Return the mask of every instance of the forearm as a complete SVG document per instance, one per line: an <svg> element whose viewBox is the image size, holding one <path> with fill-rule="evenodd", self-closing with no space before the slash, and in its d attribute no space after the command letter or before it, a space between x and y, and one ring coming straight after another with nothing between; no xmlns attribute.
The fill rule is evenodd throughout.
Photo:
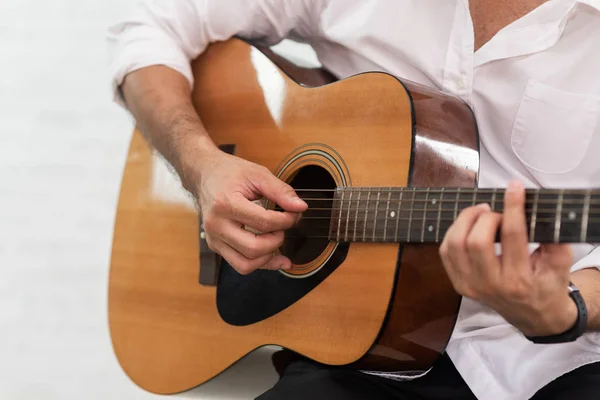
<svg viewBox="0 0 600 400"><path fill-rule="evenodd" d="M121 87L125 101L130 111L136 119L139 127L144 135L154 148L158 150L175 169L179 175L185 188L192 191L192 183L198 179L199 164L203 162L206 155L216 148L206 131L192 104L190 86L186 78L181 74L170 68L158 65L140 69L126 76Z"/></svg>
<svg viewBox="0 0 600 400"><path fill-rule="evenodd" d="M596 268L587 268L573 273L571 277L572 282L579 288L584 299L588 310L588 332L600 332L600 271Z"/></svg>

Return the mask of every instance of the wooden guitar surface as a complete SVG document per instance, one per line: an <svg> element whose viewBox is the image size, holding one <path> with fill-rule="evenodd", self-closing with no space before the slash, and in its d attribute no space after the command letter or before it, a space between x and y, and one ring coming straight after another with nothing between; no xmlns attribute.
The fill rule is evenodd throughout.
<svg viewBox="0 0 600 400"><path fill-rule="evenodd" d="M125 372L139 386L155 393L177 393L204 383L258 347L277 344L322 363L356 369L387 372L427 371L444 351L454 327L460 302L443 268L437 247L461 210L484 201L496 212L504 212L501 188L477 188L479 153L477 126L470 108L461 99L382 73L365 73L336 82L326 71L301 69L270 52L236 39L213 45L192 65L195 79L193 103L213 141L223 149L263 166L304 194L309 206L299 223L288 231L280 251L293 259L292 271L257 271L243 277L224 262L217 267L204 239L194 203L163 160L149 147L138 130L134 132L123 178L115 228L109 284L109 321L114 350ZM599 213L600 189L539 189L526 189L525 213L530 243L597 242L600 238L600 226L591 216ZM537 205L541 202L554 212L549 215Z"/></svg>
<svg viewBox="0 0 600 400"><path fill-rule="evenodd" d="M118 360L130 378L144 389L157 393L173 393L187 390L212 378L249 352L263 345L278 344L326 364L339 365L356 362L371 349L382 329L394 288L399 245L387 243L352 243L344 262L310 293L274 316L246 326L233 326L223 321L216 307L216 288L198 285L198 217L195 207L158 155L151 150L137 130L132 141L123 178L115 228L110 274L109 315L111 337ZM349 186L403 187L407 185L410 170L413 125L410 98L398 80L386 74L374 73L360 75L319 88L302 87L294 82L259 51L237 39L211 47L194 65L195 84L194 97L196 107L212 139L219 145L235 144L235 155L265 166L275 173L283 161L299 149L334 149L335 164L343 166L335 179ZM313 160L317 164L325 162L317 157Z"/></svg>

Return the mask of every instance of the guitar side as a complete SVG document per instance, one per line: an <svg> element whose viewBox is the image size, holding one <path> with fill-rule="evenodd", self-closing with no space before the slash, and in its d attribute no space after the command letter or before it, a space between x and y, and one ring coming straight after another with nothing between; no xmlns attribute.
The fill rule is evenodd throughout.
<svg viewBox="0 0 600 400"><path fill-rule="evenodd" d="M122 183L114 235L109 287L109 323L114 350L123 369L134 382L148 391L167 394L185 391L211 379L251 351L263 345L277 344L325 364L344 365L362 361L361 367L380 369L426 368L437 358L452 330L458 303L433 249L403 246L401 264L399 244L353 243L342 263L317 287L275 315L251 324L236 326L224 322L216 306L217 288L198 284L198 217L193 202L161 159L136 131L133 136ZM467 168L460 170L435 153L435 140L467 147L449 133L443 138L424 129L426 139L413 142L414 126L411 98L396 79L386 74L366 74L314 89L298 86L284 71L293 74L280 61L277 68L260 51L240 41L235 40L212 46L194 65L196 107L213 140L220 145L234 145L236 155L281 172L281 161L310 142L334 149L341 168L334 179L356 186L400 186L428 184L446 178L446 185L472 186L477 175ZM414 88L413 104L440 104L436 98ZM426 278L437 282L424 293L411 288ZM312 86L324 84L328 77L320 74L314 78ZM433 175L424 171L436 164L444 173ZM417 316L425 310L435 310L433 316ZM417 166L418 154L426 156ZM445 107L455 103L445 98ZM428 268L421 264L428 259Z"/></svg>

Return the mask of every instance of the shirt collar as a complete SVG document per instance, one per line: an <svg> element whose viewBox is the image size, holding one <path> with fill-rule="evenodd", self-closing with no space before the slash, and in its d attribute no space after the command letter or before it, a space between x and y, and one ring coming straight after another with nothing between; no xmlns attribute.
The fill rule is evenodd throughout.
<svg viewBox="0 0 600 400"><path fill-rule="evenodd" d="M569 20L576 13L581 11L583 7L590 6L600 12L600 0L550 0L529 14L503 29L498 34L475 53L474 63L476 67L492 61L521 56L543 51L556 44L562 35Z"/></svg>
<svg viewBox="0 0 600 400"><path fill-rule="evenodd" d="M586 4L594 8L599 11L600 11L600 0L577 0L576 3L579 3Z"/></svg>

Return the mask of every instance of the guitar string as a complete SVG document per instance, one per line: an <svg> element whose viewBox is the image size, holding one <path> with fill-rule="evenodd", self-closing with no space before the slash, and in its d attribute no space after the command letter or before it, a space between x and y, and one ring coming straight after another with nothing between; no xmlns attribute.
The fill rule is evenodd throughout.
<svg viewBox="0 0 600 400"><path fill-rule="evenodd" d="M366 226L362 224L362 221L351 221L346 224L344 219L342 224L334 224L333 227L342 226L349 226L360 224L363 228L364 231L369 230L373 231L373 228L376 227L376 224L371 224L367 223ZM456 220L452 219L447 219L427 218L413 218L412 221L415 222L425 222L430 221L431 223L427 225L435 225L435 222L452 222ZM329 229L332 225L330 223L317 225L313 224L306 228L308 231L312 228L325 228ZM554 223L556 219L552 218L538 218L537 221L539 223ZM588 220L588 222L593 223L600 223L600 218L593 218ZM579 221L563 221L563 224L574 223L579 223ZM410 218L405 218L403 219L399 219L399 221L410 221ZM390 229L381 228L380 231L390 231ZM369 222L382 222L385 220L379 220L375 221L371 220ZM298 228L290 228L290 230L295 229L300 229ZM391 231L396 231L395 227ZM404 229L398 228L399 231ZM418 231L422 230L420 227Z"/></svg>
<svg viewBox="0 0 600 400"><path fill-rule="evenodd" d="M454 194L475 195L475 202L494 202L494 209L504 206L504 190L498 189L463 188L457 189L428 189L429 193L440 193L444 195ZM455 221L455 218L428 218L426 213L441 212L451 212L455 211L454 207L446 210L442 208L442 203L453 204L468 203L474 200L461 198L453 199L444 199L443 195L441 199L435 199L435 203L441 203L438 207L432 207L428 209L412 209L413 212L423 212L423 216L419 218L413 218L391 217L391 220L408 221L415 220L419 221L428 220L443 222ZM346 200L331 198L304 198L305 201L318 201L341 202L342 208L333 207L325 208L309 207L307 211L350 211L358 213L362 211L366 214L370 211L376 211L377 207L361 208L359 202L366 202L366 199L354 199ZM412 191L415 195L428 193L420 188L399 188L379 189L339 188L337 189L295 189L296 192L327 192L378 193L407 193L407 198ZM581 194L590 195L589 199L563 199L562 204L586 205L590 206L600 204L600 200L591 197L600 194L599 190L585 189L572 189L568 190L552 189L542 189L540 194ZM413 198L380 200L378 204L389 204L392 208L396 208L403 203L410 204L426 203L435 206L432 199L424 199L416 198L413 194ZM375 224L366 226L369 230L383 232L383 229L373 229L379 221L390 221L387 215L383 218L367 219ZM330 223L323 227L328 227L328 236L320 236L308 235L297 237L310 238L332 238L329 231ZM537 214L556 214L556 209L538 209ZM537 204L557 204L557 201L549 199L538 199ZM540 223L555 223L555 218L539 218L536 220ZM303 219L331 220L336 217L312 217L304 215ZM477 194L489 196L500 195L498 199L477 199ZM356 230L357 219L349 220L341 218L348 225L353 221ZM589 208L588 215L597 215L595 208ZM598 223L600 219L590 218L588 223ZM561 215L568 215L575 210L564 210ZM539 191L541 189L526 189L527 193ZM579 221L568 220L563 223L578 223ZM358 207L352 208L351 203L358 203ZM399 213L410 211L402 208ZM525 208L525 212L531 212L534 210ZM344 203L350 205L346 209ZM588 237L589 242L595 240ZM384 238L372 237L377 240Z"/></svg>
<svg viewBox="0 0 600 400"><path fill-rule="evenodd" d="M396 216L388 218L366 218L367 222L382 222L386 220L391 221L411 221L441 221L447 222L450 221L455 221L457 218L439 217L435 216L419 215L421 216L408 217ZM312 220L323 221L338 220L338 217L303 217L299 220ZM365 218L346 218L342 216L341 218L341 222L356 223L364 223ZM556 218L552 217L541 217L539 215L536 221L541 222L555 222ZM563 218L561 223L579 223L579 220L571 220ZM587 222L600 222L600 218L589 218Z"/></svg>
<svg viewBox="0 0 600 400"><path fill-rule="evenodd" d="M410 213L410 210L390 211L388 215L382 217L374 218L368 214L368 211L363 213L364 210L348 209L341 209L342 213L349 211L354 214L352 217L348 218L342 215L341 220L364 220L365 218L372 221L374 220L379 221L403 219L402 214ZM316 220L340 218L339 214L324 216L316 212L309 213L310 209L304 212L301 219L306 220ZM572 214L568 210L560 212L560 215L564 222L572 222L577 221L582 217L575 214L575 218L570 218ZM437 219L437 216L430 216L434 213L438 214L438 210L433 210L413 209L412 212L423 213L422 216L426 217L426 219ZM552 219L558 218L559 214L554 211L543 211L537 210L537 217L540 218L540 214L552 214L556 216ZM589 211L588 216L600 216L600 212L593 212ZM531 217L532 214L531 209L526 209L525 212L527 217ZM440 210L444 214L453 213L453 210ZM314 211L323 211L321 210L311 210ZM412 218L406 217L407 220ZM357 213L353 212L355 211L360 211Z"/></svg>
<svg viewBox="0 0 600 400"><path fill-rule="evenodd" d="M383 193L392 192L403 192L407 193L414 192L418 193L422 191L432 193L449 193L453 194L458 192L463 193L471 193L475 192L486 193L492 193L503 194L507 189L481 188L437 188L415 187L381 188L360 187L354 188L348 188L324 189L312 189L308 188L294 189L295 192L335 192L350 191L367 193L369 192L373 193L379 192ZM539 189L535 188L527 188L524 190L528 193L533 193L538 192L541 194L585 194L600 195L600 189L596 188L590 189L581 188L577 189L557 189L543 188Z"/></svg>
<svg viewBox="0 0 600 400"><path fill-rule="evenodd" d="M390 202L390 211L395 213L414 211L419 212L423 211L432 212L453 212L459 203L470 203L468 202L462 202L450 203L451 207L444 207L433 204L429 207L430 202L426 203L422 202L418 204L411 204L403 202ZM371 206L367 208L366 205L361 205L353 206L345 201L337 207L318 207L309 205L305 212L312 211L362 211L366 212L373 211L380 211L387 210L387 202L383 201L377 206ZM549 208L542 208L529 204L525 204L524 210L527 212L537 210L538 213L556 213L557 210L555 205ZM566 209L564 207L561 211L563 214L573 212L577 213L582 210L578 207L574 209ZM496 211L503 211L504 205L496 202L493 209ZM589 207L589 213L600 212L600 207ZM277 211L283 211L278 205ZM467 209L461 206L459 210ZM425 208L416 208L425 206Z"/></svg>
<svg viewBox="0 0 600 400"><path fill-rule="evenodd" d="M358 208L360 207L352 208L351 207L345 208L331 208L309 207L306 212L311 210L314 211L362 211L366 212L373 211L382 211L381 209L371 208ZM425 209L409 208L407 209L400 209L400 212L408 212L412 210L414 212L454 212L454 208L448 209L431 208ZM549 213L556 214L556 208L549 211L547 211L551 209L542 209L546 211L538 209L538 213ZM589 214L594 214L600 209L591 208L590 206ZM568 215L571 211L575 212L575 210L565 210L561 213ZM531 213L533 209L527 208L525 210L526 212L531 211ZM396 212L398 210L391 210Z"/></svg>
<svg viewBox="0 0 600 400"><path fill-rule="evenodd" d="M399 216L397 214L394 216L374 218L369 218L368 216L362 215L357 218L355 217L347 218L343 216L341 218L342 221L358 221L363 222L365 218L369 221L383 222L386 221L394 221L398 220L401 221L418 220L422 221L424 219L426 220L453 221L457 218L447 218L440 217L438 220L437 216L425 215L417 216L412 218ZM329 220L338 219L338 217L319 217L307 216L309 217L302 216L300 220ZM580 222L580 219L566 219L570 214L562 212L564 213L561 215L563 223L576 223ZM554 221L557 219L551 217L541 218L538 214L537 221L546 222ZM599 220L599 218L589 218L588 221L590 222ZM591 214L591 215L600 216L600 213Z"/></svg>
<svg viewBox="0 0 600 400"><path fill-rule="evenodd" d="M357 242L361 243L368 242L377 242L400 243L441 243L442 240L435 240L432 238L426 237L427 240L410 240L410 237L400 238L396 241L395 238L386 236L385 238L382 236L376 236L374 239L370 234L367 240L355 240L345 239L342 237L337 241L333 236L306 235L308 236L286 236L286 239L327 239L334 242ZM589 234L586 242L582 242L578 240L568 241L567 240L559 241L558 243L595 243L600 242L600 236L591 236ZM543 243L557 243L551 240L550 240L548 241L536 241ZM496 239L495 243L500 243Z"/></svg>
<svg viewBox="0 0 600 400"><path fill-rule="evenodd" d="M385 233L406 232L408 227L405 225L398 227L387 228L377 227L376 223L369 223L365 225L359 222L353 221L346 223L330 225L330 223L320 224L315 224L302 228L291 228L287 231L301 231L304 229L309 233L314 233L318 231L319 234L335 234L331 231L339 226L344 227L348 226L350 230L355 231L357 235L369 232L383 232ZM428 231L428 228L437 226L449 228L454 219L443 219L438 221L437 219L425 219L419 218L412 221L419 223L425 222L426 226L425 231L421 226L417 229L411 229L410 232L417 232ZM548 218L537 219L539 224L551 224L552 228L548 230L554 232L553 227L556 219ZM573 228L566 225L573 222L563 222L561 233L567 234L564 229ZM592 224L596 224L600 223L600 218L591 218L588 222ZM409 219L402 219L403 223ZM578 228L576 235L580 235ZM588 227L588 232L592 227Z"/></svg>
<svg viewBox="0 0 600 400"><path fill-rule="evenodd" d="M405 229L394 230L372 229L372 226L371 229L367 228L366 230L357 230L356 236L368 235L369 237L373 235L383 235L384 233L388 237L393 237L396 233L401 234L408 235L408 231ZM329 228L325 227L318 228L307 230L306 234L300 233L296 233L293 237L312 237L312 235L327 235L327 237L337 237L336 232L332 232ZM427 235L435 235L436 231L423 230L419 228L410 230L410 235L419 235L423 232ZM554 232L552 228L544 231L536 230L536 235L541 236L548 235L553 237ZM573 237L580 238L580 232L570 233L562 231L562 236ZM587 242L595 242L594 240L590 240L589 237L594 235L588 234ZM353 236L354 232L353 230L347 234L348 237ZM340 234L339 237L346 237L345 234ZM286 235L286 238L291 237ZM449 226L445 227L449 229ZM295 230L290 230L295 232Z"/></svg>
<svg viewBox="0 0 600 400"><path fill-rule="evenodd" d="M430 203L434 205L441 203L453 204L458 203L472 203L472 197L468 199L436 199L438 198L430 199L417 199L419 198L411 199L381 199L379 203L393 202L398 203ZM326 201L335 202L333 201L343 202L344 204L366 202L366 199L353 199L343 200L336 198L309 198L299 197L305 201ZM583 200L569 199L565 199L560 203L565 204L575 204L577 205L586 203L585 199ZM559 202L556 200L538 199L537 204L551 204L555 205ZM493 199L476 199L476 203L490 203ZM589 204L600 204L600 200L594 200L594 203L590 198ZM504 203L504 199L497 199L494 204ZM534 202L533 200L528 200L529 203Z"/></svg>
<svg viewBox="0 0 600 400"><path fill-rule="evenodd" d="M328 234L332 226L335 227L340 226L344 227L349 226L355 226L355 231L359 224L362 229L358 232L374 231L388 232L405 231L406 226L398 227L397 231L395 227L389 228L381 228L377 229L377 222L384 222L387 218L367 219L367 223L363 225L363 219L353 219L347 220L342 217L340 222L334 221L338 218L318 217L304 218L300 220L306 219L322 221L328 221L324 223L311 224L305 228L310 232L316 229L327 230ZM387 221L397 221L405 222L410 221L421 223L430 221L428 225L434 226L443 223L453 222L457 219L451 218L442 218L422 216L411 218L393 217ZM557 218L538 217L536 221L540 224L547 223L554 224ZM562 220L563 227L568 226L565 224L579 224L580 220ZM600 222L600 218L589 218L587 223L595 224ZM302 230L298 228L290 228L290 230ZM331 223L332 219L334 222L333 226ZM422 228L417 229L420 232Z"/></svg>

